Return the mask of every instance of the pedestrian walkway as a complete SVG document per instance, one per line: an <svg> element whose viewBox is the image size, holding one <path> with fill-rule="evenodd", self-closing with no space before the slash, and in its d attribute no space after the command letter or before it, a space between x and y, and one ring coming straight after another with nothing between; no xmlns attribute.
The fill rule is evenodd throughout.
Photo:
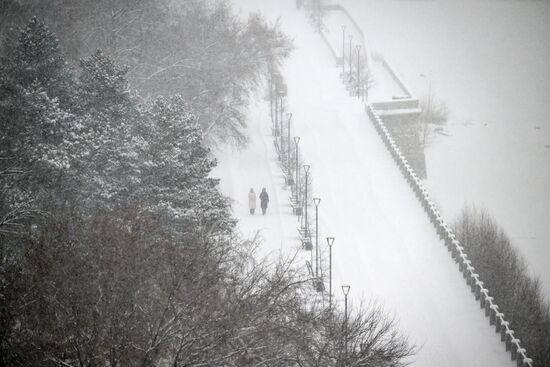
<svg viewBox="0 0 550 367"><path fill-rule="evenodd" d="M350 297L355 308L362 300L377 300L399 320L402 331L422 350L413 358L414 366L426 367L437 366L514 366L499 339L484 317L443 244L436 235L421 207L395 165L365 114L364 107L357 99L349 97L339 78L339 71L321 39L308 25L304 14L295 10L293 1L243 2L252 9L258 7L273 19L280 15L284 31L294 39L296 49L284 67L283 74L288 85L288 110L294 113L294 135L300 136L300 152L310 166L314 194L322 199L319 209L321 239L331 235L336 238L333 249L334 280L335 296L341 301L340 284L351 285ZM264 118L257 116L251 121L252 143L246 152L221 158L219 171L224 191L236 200L235 211L245 231L263 227L270 249L280 245L287 251L295 251L300 245L292 242L297 224L282 188L283 178L277 167L268 132L270 125L266 108ZM280 217L267 222L258 222L247 214L246 195L251 185L241 174L256 171L253 176L276 187L272 198L270 215ZM326 261L327 250L324 246L321 253ZM263 126L257 126L259 120Z"/></svg>
<svg viewBox="0 0 550 367"><path fill-rule="evenodd" d="M291 253L299 250L300 246L296 238L297 217L292 214L292 209L288 202L289 192L285 187L284 178L280 169L271 134L271 123L269 119L269 106L264 99L253 100L247 117L249 125L245 132L250 140L245 150L240 150L234 147L226 146L215 152L219 165L213 170L213 176L221 178L220 189L224 194L232 199L232 207L234 215L239 219L239 228L244 237L250 239L254 238L258 232L263 243L259 250L259 256L269 255L278 256L281 250L287 253ZM267 190L270 200L266 215L262 217L259 194L264 186ZM251 187L257 193L256 210L254 215L250 215L248 204L248 193Z"/></svg>

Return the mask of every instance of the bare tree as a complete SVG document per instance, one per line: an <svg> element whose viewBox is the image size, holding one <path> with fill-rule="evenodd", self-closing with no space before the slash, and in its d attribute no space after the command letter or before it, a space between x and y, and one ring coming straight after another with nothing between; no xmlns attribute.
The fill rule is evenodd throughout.
<svg viewBox="0 0 550 367"><path fill-rule="evenodd" d="M550 304L544 296L538 279L531 277L525 261L514 247L510 240L486 210L481 210L474 207L465 209L454 225L457 235L480 277L499 307L499 311L504 313L516 335L520 338L529 355L533 358L535 366L546 366L550 361Z"/></svg>
<svg viewBox="0 0 550 367"><path fill-rule="evenodd" d="M424 147L428 147L434 139L434 134L442 130L448 119L449 111L446 105L440 100L436 99L430 87L428 95L422 98L420 103L421 111L419 120L420 136L421 143Z"/></svg>

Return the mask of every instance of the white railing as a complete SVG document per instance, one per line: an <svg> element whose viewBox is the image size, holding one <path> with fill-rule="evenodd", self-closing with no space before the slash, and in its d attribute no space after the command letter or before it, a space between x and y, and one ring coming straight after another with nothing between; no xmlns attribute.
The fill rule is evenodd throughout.
<svg viewBox="0 0 550 367"><path fill-rule="evenodd" d="M366 104L366 110L378 133L407 181L417 196L439 236L444 242L458 266L459 270L465 279L475 297L480 303L480 307L485 310L485 316L489 318L490 325L494 325L497 333L500 333L501 341L505 343L506 351L510 351L512 360L517 361L517 367L533 367L533 360L527 357L526 349L521 347L520 340L514 336L514 332L509 326L509 322L504 319L504 314L500 312L498 306L490 295L488 289L484 285L460 243L456 238L452 230L443 219L437 206L431 199L427 190L423 185L392 137L381 118L371 104ZM348 11L342 6L338 5L325 8L329 10L342 10L362 35L364 45L367 50L364 33ZM408 89L391 66L386 61L386 65L401 86L410 94ZM337 54L326 37L322 34L323 39L338 62Z"/></svg>
<svg viewBox="0 0 550 367"><path fill-rule="evenodd" d="M434 226L439 236L444 242L458 266L476 299L480 302L480 307L485 309L485 316L489 318L490 325L494 325L497 333L500 333L501 341L505 343L506 351L510 351L512 360L517 360L517 367L533 367L532 359L528 358L525 349L521 347L520 340L514 336L514 332L509 326L509 322L505 320L504 314L500 312L498 306L490 295L488 290L480 279L463 248L455 236L452 230L443 219L436 205L430 197L428 192L398 147L384 123L372 105L368 104L366 108L369 117L397 165L424 208L431 222Z"/></svg>

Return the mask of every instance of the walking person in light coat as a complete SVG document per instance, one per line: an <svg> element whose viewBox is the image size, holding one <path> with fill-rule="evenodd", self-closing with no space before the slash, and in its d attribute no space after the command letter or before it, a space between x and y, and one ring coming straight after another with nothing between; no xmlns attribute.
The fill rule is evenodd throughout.
<svg viewBox="0 0 550 367"><path fill-rule="evenodd" d="M252 187L248 195L248 199L250 214L253 215L254 215L256 206L256 195L253 189Z"/></svg>
<svg viewBox="0 0 550 367"><path fill-rule="evenodd" d="M262 191L259 196L260 198L261 204L262 214L265 215L269 200L269 197L267 193L265 188L262 188Z"/></svg>

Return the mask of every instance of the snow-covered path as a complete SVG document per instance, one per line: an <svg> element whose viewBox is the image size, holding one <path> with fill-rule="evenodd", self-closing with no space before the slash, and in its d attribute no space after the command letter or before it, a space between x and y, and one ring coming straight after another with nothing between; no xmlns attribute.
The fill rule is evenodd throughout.
<svg viewBox="0 0 550 367"><path fill-rule="evenodd" d="M250 141L245 150L241 150L227 146L216 152L218 164L214 171L213 176L221 178L220 188L224 194L233 200L232 208L235 215L239 220L239 228L244 237L251 239L259 232L260 237L263 241L263 246L258 250L261 256L273 254L277 256L282 249L287 253L291 250L296 252L300 246L296 240L298 223L288 202L288 192L284 188L284 178L278 162L271 134L271 123L269 117L269 103L261 99L253 102L249 112L247 134ZM270 201L265 217L261 213L259 195L264 186L269 194ZM254 215L250 215L248 204L248 191L253 188L257 196L257 207Z"/></svg>
<svg viewBox="0 0 550 367"><path fill-rule="evenodd" d="M320 219L320 237L334 236L336 240L333 249L333 289L341 302L340 284L350 284L352 305L358 306L361 299L376 299L399 319L401 329L422 349L414 358L415 366L514 366L498 337L488 323L442 243L437 237L421 207L399 172L369 121L360 102L348 96L338 77L339 70L319 37L307 25L304 14L293 9L294 1L256 2L248 0L239 3L246 11L256 7L272 16L282 15L283 30L295 39L296 49L282 71L289 89L288 101L289 109L294 115L294 135L301 136L300 151L311 168L314 194L322 199L319 209ZM263 229L268 251L276 250L295 251L298 247L296 232L297 223L288 204L288 192L283 190L283 180L277 165L271 138L266 102L260 102L251 108L250 134L251 144L245 151L236 153L220 152L216 175L222 178L222 190L235 200L234 211L244 232L249 235L256 229ZM266 186L272 197L267 217L247 215L247 193L251 186L257 191ZM324 245L322 253L326 262L327 251Z"/></svg>

